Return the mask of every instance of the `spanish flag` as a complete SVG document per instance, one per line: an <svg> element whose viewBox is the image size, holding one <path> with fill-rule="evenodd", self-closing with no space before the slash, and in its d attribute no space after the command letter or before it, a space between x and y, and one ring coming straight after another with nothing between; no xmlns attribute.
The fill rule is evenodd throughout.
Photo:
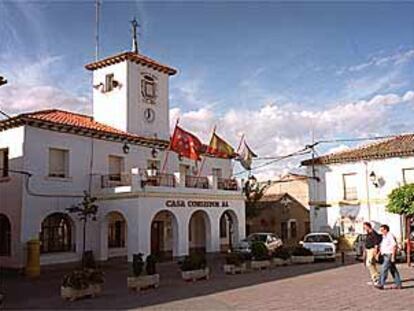
<svg viewBox="0 0 414 311"><path fill-rule="evenodd" d="M236 154L234 148L228 143L223 139L218 136L214 131L207 150L209 154L222 158L231 158L235 157Z"/></svg>

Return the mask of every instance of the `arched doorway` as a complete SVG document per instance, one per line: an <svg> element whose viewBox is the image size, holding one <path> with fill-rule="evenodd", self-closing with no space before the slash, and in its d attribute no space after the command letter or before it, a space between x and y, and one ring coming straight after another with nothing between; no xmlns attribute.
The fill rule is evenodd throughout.
<svg viewBox="0 0 414 311"><path fill-rule="evenodd" d="M209 217L207 213L203 211L199 210L199 211L194 212L191 216L189 223L189 233L188 231L189 239L189 249L190 253L193 252L200 252L204 253L210 251L208 243L211 242L211 226Z"/></svg>
<svg viewBox="0 0 414 311"><path fill-rule="evenodd" d="M2 214L0 214L0 256L11 256L11 225L9 219L6 215Z"/></svg>
<svg viewBox="0 0 414 311"><path fill-rule="evenodd" d="M160 261L171 260L176 253L178 245L178 227L177 220L172 212L165 210L157 213L154 217L151 223L151 254L156 255Z"/></svg>
<svg viewBox="0 0 414 311"><path fill-rule="evenodd" d="M40 247L41 253L67 252L71 251L75 251L75 241L74 234L75 232L73 222L70 217L66 214L62 213L53 213L45 218L42 222L41 226L40 239Z"/></svg>
<svg viewBox="0 0 414 311"><path fill-rule="evenodd" d="M122 214L118 212L113 211L108 213L106 217L108 229L107 239L108 247L108 257L112 257L127 256L127 224L126 220Z"/></svg>
<svg viewBox="0 0 414 311"><path fill-rule="evenodd" d="M224 252L232 249L239 239L238 224L238 220L236 215L232 210L227 210L222 213L220 218L220 222L219 226L220 230L220 250Z"/></svg>

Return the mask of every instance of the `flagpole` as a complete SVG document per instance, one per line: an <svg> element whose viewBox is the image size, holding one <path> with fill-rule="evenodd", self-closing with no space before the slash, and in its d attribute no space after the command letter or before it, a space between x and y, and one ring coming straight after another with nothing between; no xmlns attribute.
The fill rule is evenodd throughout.
<svg viewBox="0 0 414 311"><path fill-rule="evenodd" d="M240 140L238 147L236 151L237 156L238 154L238 153L242 145L243 140L244 142L245 134L243 133ZM233 161L232 164L232 173L233 175L234 168L236 161Z"/></svg>
<svg viewBox="0 0 414 311"><path fill-rule="evenodd" d="M198 173L197 177L201 177L200 176L202 172L203 167L204 169L205 159L206 161L206 157L204 154L202 161L201 166L200 164L200 169ZM209 145L210 145L211 141L211 140L213 137L216 131L216 125L214 125L212 134Z"/></svg>
<svg viewBox="0 0 414 311"><path fill-rule="evenodd" d="M173 133L172 138L171 136L170 141L167 149L166 152L164 159L164 164L163 162L161 173L164 173L166 168L166 165L168 161L169 154L171 147L172 141L175 135L177 127L179 123L179 118L177 118Z"/></svg>

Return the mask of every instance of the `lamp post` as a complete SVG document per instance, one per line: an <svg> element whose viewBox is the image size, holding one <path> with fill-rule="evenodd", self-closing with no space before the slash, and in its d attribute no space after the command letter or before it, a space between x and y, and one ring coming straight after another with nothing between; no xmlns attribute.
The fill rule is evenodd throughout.
<svg viewBox="0 0 414 311"><path fill-rule="evenodd" d="M0 86L7 84L7 81L4 77L0 76Z"/></svg>

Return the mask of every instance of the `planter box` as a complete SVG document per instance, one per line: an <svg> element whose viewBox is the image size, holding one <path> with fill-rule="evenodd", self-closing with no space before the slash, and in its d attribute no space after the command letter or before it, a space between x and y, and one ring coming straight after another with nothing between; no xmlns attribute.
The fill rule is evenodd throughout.
<svg viewBox="0 0 414 311"><path fill-rule="evenodd" d="M295 264L304 264L313 263L314 261L314 256L292 256L291 259L292 263Z"/></svg>
<svg viewBox="0 0 414 311"><path fill-rule="evenodd" d="M159 282L160 278L158 273L153 275L145 275L137 277L128 277L127 280L127 285L128 289L131 289L139 291L139 290L149 288L158 288L159 286Z"/></svg>
<svg viewBox="0 0 414 311"><path fill-rule="evenodd" d="M223 267L223 269L226 274L230 274L235 275L233 274L243 273L247 271L247 267L246 263L244 263L239 266L229 264L225 264Z"/></svg>
<svg viewBox="0 0 414 311"><path fill-rule="evenodd" d="M271 265L271 261L270 260L266 260L258 261L252 260L251 263L251 269L256 270L268 269Z"/></svg>
<svg viewBox="0 0 414 311"><path fill-rule="evenodd" d="M99 295L102 291L102 285L100 284L93 284L88 287L84 289L76 289L69 287L61 287L61 297L66 300L72 301L85 297L94 297Z"/></svg>
<svg viewBox="0 0 414 311"><path fill-rule="evenodd" d="M290 260L289 259L285 260L280 258L272 258L272 266L274 267L285 266L290 264Z"/></svg>
<svg viewBox="0 0 414 311"><path fill-rule="evenodd" d="M197 280L204 279L208 280L209 278L209 268L204 268L206 269L195 270L187 271L183 271L181 272L182 278L183 280L188 281L193 281L193 282Z"/></svg>

